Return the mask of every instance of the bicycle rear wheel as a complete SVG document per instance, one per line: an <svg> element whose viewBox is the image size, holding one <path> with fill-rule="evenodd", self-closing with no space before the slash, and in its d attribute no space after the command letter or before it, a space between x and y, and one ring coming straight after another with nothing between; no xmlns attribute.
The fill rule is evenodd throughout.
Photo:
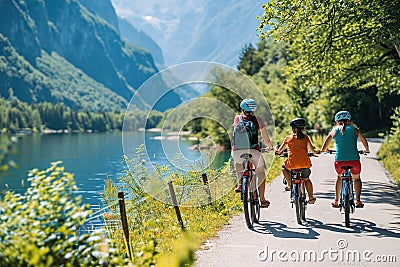
<svg viewBox="0 0 400 267"><path fill-rule="evenodd" d="M301 214L300 215L302 216L300 216L302 220L302 221L306 221L305 211L306 205L305 200L302 196L300 199L300 210Z"/></svg>
<svg viewBox="0 0 400 267"><path fill-rule="evenodd" d="M300 191L301 190L299 184L295 184L293 189L294 191L294 195L295 199L294 204L295 202L296 217L298 224L302 224L302 201Z"/></svg>
<svg viewBox="0 0 400 267"><path fill-rule="evenodd" d="M345 225L346 227L350 227L350 206L349 195L344 195L344 204L343 202L344 207L345 221Z"/></svg>
<svg viewBox="0 0 400 267"><path fill-rule="evenodd" d="M252 203L252 197L250 194L248 178L244 179L242 179L242 188L244 188L244 190L242 192L243 195L242 196L244 212L246 224L249 229L252 229L253 227L253 219L252 210L252 206L251 201Z"/></svg>
<svg viewBox="0 0 400 267"><path fill-rule="evenodd" d="M300 199L301 203L300 207L301 205L301 219L304 221L306 221L306 214L305 216L306 210L306 204L307 206L306 197L306 190L304 185L302 182L301 191L301 197Z"/></svg>

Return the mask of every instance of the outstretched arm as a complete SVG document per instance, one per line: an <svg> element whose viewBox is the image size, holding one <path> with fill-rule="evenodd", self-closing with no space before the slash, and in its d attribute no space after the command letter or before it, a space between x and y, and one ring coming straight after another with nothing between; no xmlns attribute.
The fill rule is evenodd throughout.
<svg viewBox="0 0 400 267"><path fill-rule="evenodd" d="M287 148L287 146L285 142L285 140L280 146L276 152L275 153L275 154L280 155L281 155L283 151Z"/></svg>
<svg viewBox="0 0 400 267"><path fill-rule="evenodd" d="M263 138L264 139L266 144L269 149L269 150L273 150L273 146L271 142L268 134L266 130L266 127L264 127L260 129L261 134Z"/></svg>
<svg viewBox="0 0 400 267"><path fill-rule="evenodd" d="M369 148L369 147L368 143L366 139L362 134L360 131L361 130L356 129L356 133L358 137L363 145L365 149L364 153L365 152L366 153L370 153Z"/></svg>
<svg viewBox="0 0 400 267"><path fill-rule="evenodd" d="M308 139L308 146L312 153L315 154L320 154L320 151L315 150L314 146L311 141L309 137Z"/></svg>
<svg viewBox="0 0 400 267"><path fill-rule="evenodd" d="M332 128L332 130L326 138L321 149L322 152L326 152L328 151L328 147L333 138L334 134L334 130Z"/></svg>

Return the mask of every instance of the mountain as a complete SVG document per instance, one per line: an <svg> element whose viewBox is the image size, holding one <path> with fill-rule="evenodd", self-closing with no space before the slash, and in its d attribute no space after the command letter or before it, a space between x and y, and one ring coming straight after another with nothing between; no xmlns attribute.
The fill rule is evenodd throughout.
<svg viewBox="0 0 400 267"><path fill-rule="evenodd" d="M109 0L79 0L80 4L84 6L91 12L102 18L110 24L118 31L119 31L118 20L118 18L115 12L115 10L112 4Z"/></svg>
<svg viewBox="0 0 400 267"><path fill-rule="evenodd" d="M120 110L126 107L135 92L141 84L158 71L152 56L148 50L134 44L129 43L120 36L115 12L109 0L92 1L88 0L10 0L0 2L1 15L0 23L0 96L6 98L12 96L30 103L47 101L53 103L62 102L75 109L87 108L93 110ZM163 110L175 106L181 101L178 95L171 91L156 108ZM135 97L139 109L151 105L156 101L154 92L145 92L144 95ZM102 10L100 16L90 10Z"/></svg>
<svg viewBox="0 0 400 267"><path fill-rule="evenodd" d="M163 54L161 49L155 41L148 35L144 32L137 29L125 19L117 17L115 10L112 4L109 0L79 0L82 5L83 5L93 13L102 18L112 25L120 34L124 38L129 42L136 45L140 46L148 50L152 55L156 63L160 64L164 64Z"/></svg>
<svg viewBox="0 0 400 267"><path fill-rule="evenodd" d="M189 0L185 1L177 0L155 0L151 1L131 0L112 0L113 5L119 17L127 20L138 29L148 34L161 48L163 52L166 66L177 64L189 61L213 61L236 67L239 61L239 55L246 44L258 42L257 29L259 22L255 16L263 14L262 4L268 1L254 0L205 0L201 1Z"/></svg>
<svg viewBox="0 0 400 267"><path fill-rule="evenodd" d="M163 53L159 45L148 35L144 32L135 28L135 27L126 20L122 18L118 18L119 26L121 35L128 41L136 44L149 50L153 57L156 63L163 65L165 64L164 59Z"/></svg>

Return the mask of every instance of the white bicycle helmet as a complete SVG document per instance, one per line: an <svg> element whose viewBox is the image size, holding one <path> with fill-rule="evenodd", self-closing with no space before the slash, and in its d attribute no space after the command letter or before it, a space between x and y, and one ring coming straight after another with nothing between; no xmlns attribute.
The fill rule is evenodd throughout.
<svg viewBox="0 0 400 267"><path fill-rule="evenodd" d="M255 112L257 107L256 101L253 99L245 99L240 103L240 107L246 112Z"/></svg>

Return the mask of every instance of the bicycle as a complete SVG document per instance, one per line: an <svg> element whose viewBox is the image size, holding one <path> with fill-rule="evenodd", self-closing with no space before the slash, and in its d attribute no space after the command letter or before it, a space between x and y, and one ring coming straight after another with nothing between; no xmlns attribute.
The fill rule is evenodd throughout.
<svg viewBox="0 0 400 267"><path fill-rule="evenodd" d="M260 196L258 188L258 181L254 166L250 159L253 156L249 153L243 153L240 157L244 159L243 164L243 170L241 174L241 199L243 203L245 219L248 228L252 229L254 224L259 222L261 206L260 201ZM261 151L263 153L269 150L262 148Z"/></svg>
<svg viewBox="0 0 400 267"><path fill-rule="evenodd" d="M348 165L340 167L345 170L344 171L341 176L341 182L342 182L340 194L339 203L340 212L342 212L342 208L344 211L345 221L345 225L346 227L350 227L350 213L353 214L355 210L354 192L353 181L351 172L352 166L346 166ZM359 150L358 152L359 154L368 155L363 150ZM335 150L328 150L328 154L332 154L336 152Z"/></svg>
<svg viewBox="0 0 400 267"><path fill-rule="evenodd" d="M301 225L303 221L306 221L306 217L305 213L307 205L307 195L305 187L304 179L302 175L303 169L294 169L290 171L291 175L291 179L290 196L292 207L293 209L293 203L295 207L297 223ZM318 157L309 151L308 155L309 157L313 156ZM287 157L288 153L284 151L282 157ZM284 176L283 183L288 184Z"/></svg>

